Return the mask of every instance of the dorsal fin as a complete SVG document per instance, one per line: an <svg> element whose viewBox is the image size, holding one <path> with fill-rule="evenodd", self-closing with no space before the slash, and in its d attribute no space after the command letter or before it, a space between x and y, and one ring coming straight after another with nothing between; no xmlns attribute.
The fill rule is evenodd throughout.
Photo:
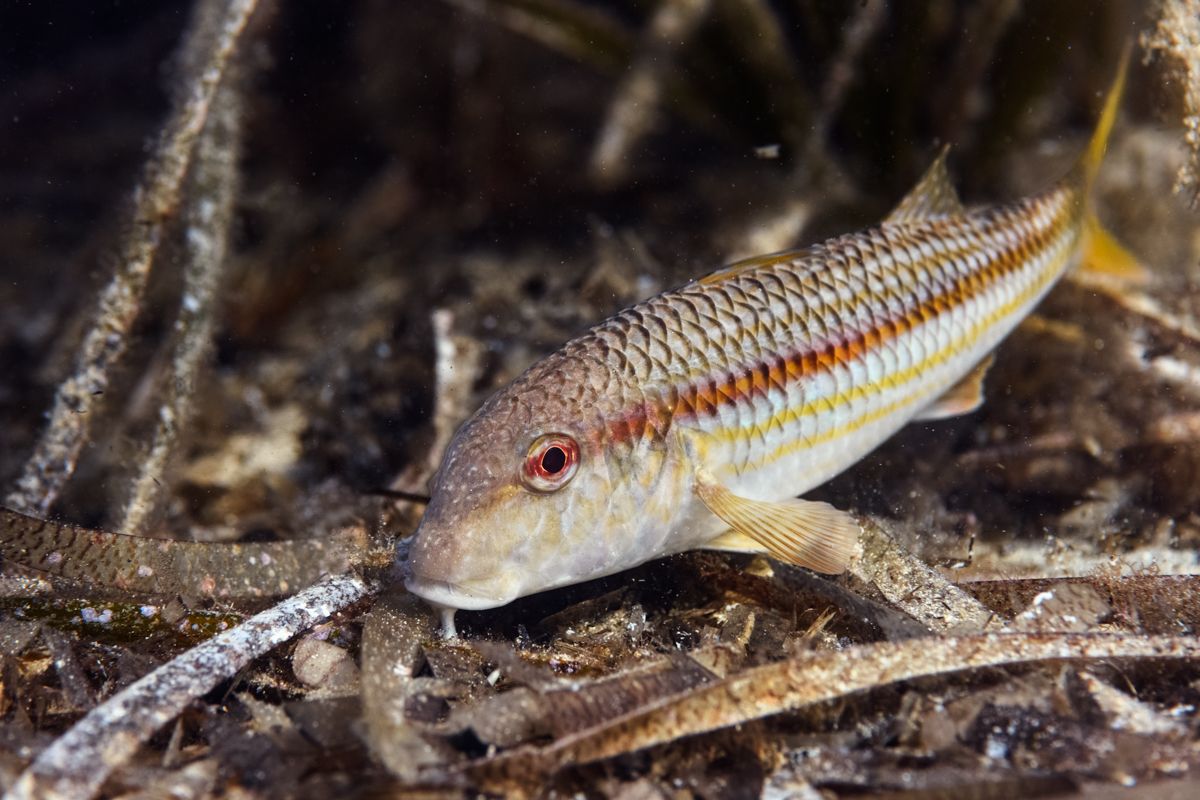
<svg viewBox="0 0 1200 800"><path fill-rule="evenodd" d="M946 160L949 150L947 145L941 151L919 181L883 221L890 223L912 222L940 216L963 213L964 208L950 180L946 165Z"/></svg>
<svg viewBox="0 0 1200 800"><path fill-rule="evenodd" d="M696 283L704 285L719 283L751 270L799 260L809 254L809 249L795 249L745 258L729 264L703 277L697 279Z"/></svg>

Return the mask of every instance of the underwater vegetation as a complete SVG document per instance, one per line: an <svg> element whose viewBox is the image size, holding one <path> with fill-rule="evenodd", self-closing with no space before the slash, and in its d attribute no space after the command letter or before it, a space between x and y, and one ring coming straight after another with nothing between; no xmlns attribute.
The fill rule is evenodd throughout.
<svg viewBox="0 0 1200 800"><path fill-rule="evenodd" d="M0 784L8 797L585 796L590 797L1105 796L1119 786L1147 798L1200 792L1200 491L1200 6L1193 0L1027 3L1010 0L831 3L808 0L429 0L340 4L207 0L175 5L136 0L77 13L10 4L0 11L0 455ZM402 588L408 550L441 458L460 423L527 367L610 314L728 264L879 224L942 152L967 209L1043 191L1084 151L1124 48L1133 45L1128 87L1090 199L1099 218L1143 268L1141 281L1066 276L998 348L977 409L952 419L915 422L805 497L854 516L861 550L843 574L828 577L755 553L686 552L456 618L459 637L442 638L434 610Z"/></svg>

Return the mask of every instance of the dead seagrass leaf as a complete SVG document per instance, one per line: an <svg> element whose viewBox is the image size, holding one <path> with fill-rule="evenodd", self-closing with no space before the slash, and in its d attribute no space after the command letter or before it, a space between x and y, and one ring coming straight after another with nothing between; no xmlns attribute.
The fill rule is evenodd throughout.
<svg viewBox="0 0 1200 800"><path fill-rule="evenodd" d="M715 676L689 657L657 662L646 667L583 683L565 681L563 686L541 691L517 689L456 710L450 719L451 727L461 731L470 728L486 745L511 746L545 734L557 739L588 729L652 703L658 698L680 694L709 683Z"/></svg>
<svg viewBox="0 0 1200 800"><path fill-rule="evenodd" d="M890 602L935 632L944 633L970 633L982 630L997 615L920 559L908 552L886 532L877 519L865 520L861 537L863 556L851 564L849 572L854 578L875 589Z"/></svg>
<svg viewBox="0 0 1200 800"><path fill-rule="evenodd" d="M530 774L549 774L564 767L596 761L763 718L912 679L989 668L1050 662L1087 663L1103 660L1194 659L1200 657L1200 640L1196 637L1002 633L878 643L809 654L745 671L728 679L657 700L641 708L543 747L525 747L497 758L480 760L465 767L469 775L487 786L504 787L528 782Z"/></svg>
<svg viewBox="0 0 1200 800"><path fill-rule="evenodd" d="M367 547L362 530L349 529L331 540L303 540L225 544L176 541L105 532L36 518L0 506L0 556L25 567L84 584L149 594L184 594L220 597L266 597L288 594L317 582L322 576L341 572L360 560Z"/></svg>
<svg viewBox="0 0 1200 800"><path fill-rule="evenodd" d="M1062 588L1079 586L1092 591L1111 612L1113 622L1136 632L1148 634L1167 634L1200 630L1200 575L1156 575L1152 574L1118 575L1100 573L1092 576L965 581L957 585L1003 616L1015 616L1030 608L1039 597ZM1105 610L1098 606L1092 610Z"/></svg>

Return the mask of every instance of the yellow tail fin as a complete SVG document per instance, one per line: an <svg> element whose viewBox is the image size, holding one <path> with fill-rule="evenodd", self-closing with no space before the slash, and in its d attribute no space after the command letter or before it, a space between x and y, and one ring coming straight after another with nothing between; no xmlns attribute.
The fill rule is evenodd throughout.
<svg viewBox="0 0 1200 800"><path fill-rule="evenodd" d="M1126 284L1141 284L1147 281L1149 274L1137 258L1104 227L1093 211L1089 208L1086 213L1081 247L1082 252L1078 273L1085 281L1090 277Z"/></svg>
<svg viewBox="0 0 1200 800"><path fill-rule="evenodd" d="M1109 138L1116 119L1129 65L1132 47L1130 43L1124 48L1116 76L1106 96L1102 111L1088 145L1068 180L1077 181L1084 209L1082 256L1077 276L1086 282L1089 276L1103 281L1123 283L1143 283L1148 275L1137 259L1099 221L1089 200L1090 193L1106 151Z"/></svg>
<svg viewBox="0 0 1200 800"><path fill-rule="evenodd" d="M1076 169L1082 181L1082 190L1086 196L1092 185L1099 170L1118 111L1126 80L1131 53L1132 43L1127 43L1123 51L1116 76L1107 94L1103 108L1087 148L1082 155Z"/></svg>

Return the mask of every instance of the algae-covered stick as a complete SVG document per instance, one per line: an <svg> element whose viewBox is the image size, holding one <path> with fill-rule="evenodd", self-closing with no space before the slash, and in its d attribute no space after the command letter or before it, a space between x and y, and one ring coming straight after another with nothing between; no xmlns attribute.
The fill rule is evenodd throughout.
<svg viewBox="0 0 1200 800"><path fill-rule="evenodd" d="M755 552L827 573L842 572L855 551L860 527L851 515L822 503L795 498L849 467L908 422L963 414L977 408L991 352L1073 266L1114 271L1134 269L1131 258L1099 226L1088 198L1118 109L1127 55L1086 150L1067 176L1039 194L1005 205L965 210L949 182L943 154L881 225L796 251L748 259L622 311L542 360L489 400L458 432L434 481L432 499L410 551L408 589L442 609L447 633L453 633L454 610L491 608L528 594L617 572L663 555L699 548Z"/></svg>

